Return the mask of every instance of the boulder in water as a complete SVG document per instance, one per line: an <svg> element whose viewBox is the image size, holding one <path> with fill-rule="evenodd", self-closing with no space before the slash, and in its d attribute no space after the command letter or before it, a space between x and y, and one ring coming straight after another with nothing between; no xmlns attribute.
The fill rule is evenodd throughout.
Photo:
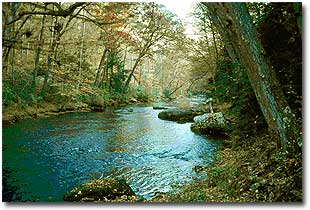
<svg viewBox="0 0 310 210"><path fill-rule="evenodd" d="M201 108L184 108L186 109L178 108L174 108L172 109L168 109L161 112L158 115L159 118L165 120L175 121L181 123L189 122L193 122L193 119L194 117L202 114L205 113L205 109Z"/></svg>
<svg viewBox="0 0 310 210"><path fill-rule="evenodd" d="M227 136L226 132L227 132L225 120L224 116L222 112L219 112L215 113L206 113L202 115L194 117L194 122L191 126L191 130L194 132L205 134L211 136Z"/></svg>
<svg viewBox="0 0 310 210"><path fill-rule="evenodd" d="M153 105L153 109L161 110L168 109L170 108L168 107L167 107L159 105Z"/></svg>
<svg viewBox="0 0 310 210"><path fill-rule="evenodd" d="M164 109L168 109L170 108L166 106L162 103L154 103L153 105L153 109L164 110Z"/></svg>
<svg viewBox="0 0 310 210"><path fill-rule="evenodd" d="M64 196L64 201L82 201L116 202L132 202L136 201L137 197L131 188L124 179L106 178L98 179L88 182L76 187Z"/></svg>

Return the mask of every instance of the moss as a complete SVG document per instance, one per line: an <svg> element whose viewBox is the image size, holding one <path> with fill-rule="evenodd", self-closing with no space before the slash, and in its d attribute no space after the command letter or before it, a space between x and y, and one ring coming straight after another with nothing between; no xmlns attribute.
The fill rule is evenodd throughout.
<svg viewBox="0 0 310 210"><path fill-rule="evenodd" d="M167 109L163 111L162 111L158 114L158 118L165 120L175 121L181 123L189 122L193 122L193 118L196 116L204 114L207 111L204 109L196 108L198 109L190 108L170 108L172 109Z"/></svg>
<svg viewBox="0 0 310 210"><path fill-rule="evenodd" d="M103 179L98 179L88 182L76 187L64 196L64 201L91 201L112 202L131 202L135 201L137 197L125 180L121 180L112 178L107 178Z"/></svg>

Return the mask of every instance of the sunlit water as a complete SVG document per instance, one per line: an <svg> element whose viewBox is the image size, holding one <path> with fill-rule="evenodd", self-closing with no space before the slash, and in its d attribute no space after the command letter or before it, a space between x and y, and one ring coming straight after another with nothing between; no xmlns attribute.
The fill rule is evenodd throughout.
<svg viewBox="0 0 310 210"><path fill-rule="evenodd" d="M209 165L212 161L214 152L217 147L218 142L210 141L191 132L189 123L181 124L169 121L160 120L157 116L160 110L153 110L152 107L135 106L130 108L124 108L104 113L75 113L44 119L23 121L3 130L3 196L7 199L27 201L62 201L63 195L77 185L94 178L101 178L109 176L125 178L135 192L146 199L152 198L156 192L167 192L173 187L191 182L197 175L192 169L197 165Z"/></svg>

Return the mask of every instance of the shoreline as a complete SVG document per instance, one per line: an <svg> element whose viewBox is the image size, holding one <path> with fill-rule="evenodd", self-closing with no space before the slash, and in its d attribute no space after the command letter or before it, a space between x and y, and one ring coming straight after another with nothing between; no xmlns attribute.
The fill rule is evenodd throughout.
<svg viewBox="0 0 310 210"><path fill-rule="evenodd" d="M40 119L72 113L98 112L104 112L110 108L116 108L126 106L132 104L139 104L137 103L133 103L129 102L123 103L115 103L111 104L101 107L95 107L85 103L80 102L74 103L69 103L64 106L57 104L45 102L34 106L28 106L24 107L20 105L16 104L6 108L7 109L2 109L2 128L8 127L16 123L29 119Z"/></svg>

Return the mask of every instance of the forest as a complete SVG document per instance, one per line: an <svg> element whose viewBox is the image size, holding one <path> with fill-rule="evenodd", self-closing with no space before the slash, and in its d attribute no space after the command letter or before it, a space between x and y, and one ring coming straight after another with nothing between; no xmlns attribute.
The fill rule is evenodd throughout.
<svg viewBox="0 0 310 210"><path fill-rule="evenodd" d="M2 7L2 184L2 200L6 202L17 201L169 202L303 202L303 133L302 106L303 102L302 55L302 4L297 2L277 3L273 2L221 3L200 2L192 4L190 18L194 34L188 34L185 21L162 4L142 2L3 2ZM36 182L43 183L41 187L36 186Z"/></svg>

